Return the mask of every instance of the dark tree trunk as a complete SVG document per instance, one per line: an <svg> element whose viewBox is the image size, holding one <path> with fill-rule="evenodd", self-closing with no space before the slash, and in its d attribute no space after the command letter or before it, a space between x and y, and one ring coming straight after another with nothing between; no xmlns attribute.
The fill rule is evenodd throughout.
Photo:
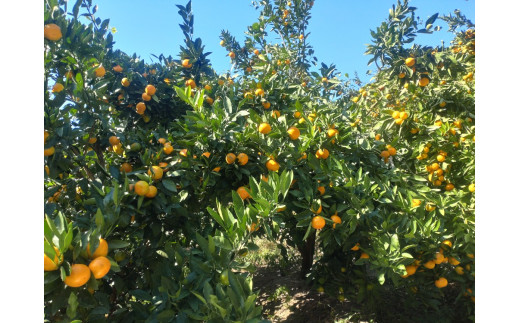
<svg viewBox="0 0 520 323"><path fill-rule="evenodd" d="M315 246L315 230L312 230L307 239L303 244L298 246L298 249L302 257L302 262L300 275L301 279L305 279L306 275L310 270L312 266Z"/></svg>

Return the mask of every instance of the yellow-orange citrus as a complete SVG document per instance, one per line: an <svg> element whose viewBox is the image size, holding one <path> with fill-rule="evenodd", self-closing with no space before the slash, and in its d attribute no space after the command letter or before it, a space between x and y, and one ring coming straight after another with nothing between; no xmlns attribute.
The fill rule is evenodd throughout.
<svg viewBox="0 0 520 323"><path fill-rule="evenodd" d="M71 267L71 271L69 276L66 276L64 282L67 286L72 287L78 287L82 286L87 283L90 278L91 274L90 268L83 264L73 264Z"/></svg>
<svg viewBox="0 0 520 323"><path fill-rule="evenodd" d="M258 131L263 134L268 134L271 130L271 126L267 123L261 123L258 128Z"/></svg>
<svg viewBox="0 0 520 323"><path fill-rule="evenodd" d="M106 256L108 253L108 244L106 240L100 237L98 246L94 252L94 253L91 254L90 247L90 243L87 244L87 254L90 259L92 259L96 258L100 256Z"/></svg>
<svg viewBox="0 0 520 323"><path fill-rule="evenodd" d="M88 267L92 273L95 278L98 279L102 278L110 271L111 265L110 261L106 257L102 256L100 256L91 261Z"/></svg>
<svg viewBox="0 0 520 323"><path fill-rule="evenodd" d="M248 155L244 153L240 153L237 157L238 161L238 163L242 166L246 165L248 162Z"/></svg>
<svg viewBox="0 0 520 323"><path fill-rule="evenodd" d="M435 281L435 286L438 288L443 288L447 286L448 284L448 282L446 278L442 277L439 278L439 279Z"/></svg>
<svg viewBox="0 0 520 323"><path fill-rule="evenodd" d="M136 112L141 115L143 115L146 109L146 106L144 102L139 102L136 106Z"/></svg>
<svg viewBox="0 0 520 323"><path fill-rule="evenodd" d="M152 178L155 180L158 180L162 178L163 176L163 171L161 167L157 166L152 166L151 169L148 170L148 175L153 177ZM153 170L153 174L152 176L152 172Z"/></svg>
<svg viewBox="0 0 520 323"><path fill-rule="evenodd" d="M145 87L145 93L146 93L151 96L152 96L156 93L156 89L154 85L153 85L150 84Z"/></svg>
<svg viewBox="0 0 520 323"><path fill-rule="evenodd" d="M251 197L244 186L242 186L237 189L237 193L238 193L242 200L244 200Z"/></svg>
<svg viewBox="0 0 520 323"><path fill-rule="evenodd" d="M46 24L44 27L44 38L48 39L46 40L56 41L62 38L61 28L57 25L52 23L53 24Z"/></svg>
<svg viewBox="0 0 520 323"><path fill-rule="evenodd" d="M156 196L158 191L156 187L152 185L149 185L149 187L148 191L145 195L146 197L151 198L155 197Z"/></svg>
<svg viewBox="0 0 520 323"><path fill-rule="evenodd" d="M229 153L227 154L225 159L227 164L233 164L236 159L236 155L232 153Z"/></svg>
<svg viewBox="0 0 520 323"><path fill-rule="evenodd" d="M147 182L143 181L137 181L139 182L135 183L134 189L137 195L141 196L145 196L149 189L149 186Z"/></svg>
<svg viewBox="0 0 520 323"><path fill-rule="evenodd" d="M294 127L290 127L287 132L288 133L291 140L297 140L299 138L300 134L300 130L297 128L293 126Z"/></svg>
<svg viewBox="0 0 520 323"><path fill-rule="evenodd" d="M314 229L318 230L322 229L325 225L325 219L319 215L314 217L313 216L311 225Z"/></svg>
<svg viewBox="0 0 520 323"><path fill-rule="evenodd" d="M280 167L279 163L272 159L270 159L270 160L266 162L266 168L271 171L278 171Z"/></svg>

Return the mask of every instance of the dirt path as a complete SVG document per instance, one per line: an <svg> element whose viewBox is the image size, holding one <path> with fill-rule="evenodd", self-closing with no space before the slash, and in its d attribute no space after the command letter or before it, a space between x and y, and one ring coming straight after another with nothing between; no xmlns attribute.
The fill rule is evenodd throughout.
<svg viewBox="0 0 520 323"><path fill-rule="evenodd" d="M279 271L275 269L266 267L259 267L254 276L254 286L260 289L259 298L258 302L264 306L265 318L275 322L293 322L322 323L335 322L335 319L342 318L342 322L361 322L352 317L352 313L356 313L350 302L346 301L340 302L317 292L304 283L306 282L300 279L298 271L291 271L291 273L285 276L281 276ZM354 320L345 320L350 316Z"/></svg>

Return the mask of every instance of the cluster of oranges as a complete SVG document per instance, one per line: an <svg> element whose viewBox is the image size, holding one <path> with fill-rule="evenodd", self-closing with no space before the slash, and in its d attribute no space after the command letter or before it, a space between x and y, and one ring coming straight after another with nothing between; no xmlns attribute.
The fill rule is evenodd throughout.
<svg viewBox="0 0 520 323"><path fill-rule="evenodd" d="M100 238L98 247L92 254L90 250L90 244L87 245L87 256L91 260L88 266L84 264L75 264L71 265L70 275L66 276L64 283L70 287L80 287L87 283L92 274L95 279L101 279L110 271L111 265L110 260L106 257L108 253L108 244L105 239ZM54 246L55 253L55 257L53 261L44 253L44 271L53 271L57 270L64 260L58 249Z"/></svg>

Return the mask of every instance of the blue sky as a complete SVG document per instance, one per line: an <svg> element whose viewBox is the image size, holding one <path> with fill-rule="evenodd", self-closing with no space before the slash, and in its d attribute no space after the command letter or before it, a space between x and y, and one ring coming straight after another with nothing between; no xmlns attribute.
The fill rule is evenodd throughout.
<svg viewBox="0 0 520 323"><path fill-rule="evenodd" d="M341 73L349 73L352 78L356 70L362 81L367 82L366 71L376 67L367 65L369 57L364 55L366 44L370 43L370 29L375 30L388 15L388 10L398 0L316 0L313 8L309 29L311 33L308 40L313 47L318 60L327 64L334 63ZM147 62L151 62L152 54L176 57L179 52L179 45L183 43L183 36L178 24L182 22L175 4L186 4L188 0L160 0L148 1L126 0L94 0L93 3L98 5L98 11L96 15L102 19L110 18L110 26L116 27L117 32L114 36L115 47L129 54L136 53ZM256 21L258 13L251 5L250 0L192 0L192 8L195 18L194 27L196 36L202 39L206 51L213 52L209 57L215 70L219 73L225 73L230 67L230 61L225 50L219 44L219 36L222 29L228 29L239 41L245 39L244 32L247 27ZM410 5L418 8L416 14L425 20L434 13L448 14L458 9L475 23L475 2L471 0L411 0ZM447 26L438 19L438 22L444 29L431 35L421 35L416 39L420 44L437 45L443 40L447 43L451 40L451 34L446 32Z"/></svg>

